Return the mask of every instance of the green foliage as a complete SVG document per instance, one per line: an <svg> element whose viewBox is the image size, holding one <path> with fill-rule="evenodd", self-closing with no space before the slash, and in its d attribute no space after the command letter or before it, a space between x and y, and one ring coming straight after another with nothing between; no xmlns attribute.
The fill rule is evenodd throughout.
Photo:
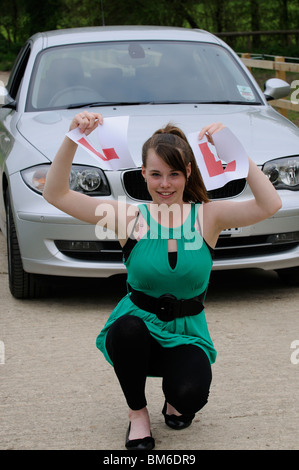
<svg viewBox="0 0 299 470"><path fill-rule="evenodd" d="M147 0L66 0L0 0L1 13L0 18L0 36L4 42L0 46L0 68L10 65L16 53L16 49L30 36L39 31L64 28L103 25L121 25L153 25L174 26L203 29L216 33L222 33L236 31L250 31L288 29L297 29L299 22L299 0ZM290 36L285 36L221 37L235 50L241 52L254 52L275 55L299 57L299 34Z"/></svg>

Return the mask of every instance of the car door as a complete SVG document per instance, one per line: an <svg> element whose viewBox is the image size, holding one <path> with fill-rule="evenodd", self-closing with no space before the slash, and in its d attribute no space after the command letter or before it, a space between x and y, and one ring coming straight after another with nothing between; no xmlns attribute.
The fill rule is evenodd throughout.
<svg viewBox="0 0 299 470"><path fill-rule="evenodd" d="M8 184L8 178L5 172L5 162L12 149L14 141L14 137L11 124L14 114L18 112L18 98L25 70L30 56L31 48L31 43L29 42L23 46L18 55L12 70L6 87L2 87L2 104L0 104L0 161L1 183L0 212L0 227L3 233L5 233L5 222L6 218L5 207L5 194Z"/></svg>

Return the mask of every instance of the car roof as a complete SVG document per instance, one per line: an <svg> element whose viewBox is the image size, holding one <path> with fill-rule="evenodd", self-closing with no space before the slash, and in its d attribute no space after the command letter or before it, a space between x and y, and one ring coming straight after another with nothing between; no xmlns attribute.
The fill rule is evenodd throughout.
<svg viewBox="0 0 299 470"><path fill-rule="evenodd" d="M204 30L173 27L145 26L100 26L96 27L72 28L36 33L30 38L34 42L43 42L43 48L66 44L86 43L102 41L141 40L172 40L187 41L199 41L217 44L223 44L222 41L212 34Z"/></svg>

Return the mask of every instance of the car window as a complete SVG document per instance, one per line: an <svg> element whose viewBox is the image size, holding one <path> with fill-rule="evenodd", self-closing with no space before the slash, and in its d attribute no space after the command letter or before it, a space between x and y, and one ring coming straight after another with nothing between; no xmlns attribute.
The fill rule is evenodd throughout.
<svg viewBox="0 0 299 470"><path fill-rule="evenodd" d="M30 43L26 43L20 51L15 61L14 65L10 74L9 80L7 84L7 88L10 95L13 99L16 99L17 94L24 74L29 58L31 50L31 46Z"/></svg>
<svg viewBox="0 0 299 470"><path fill-rule="evenodd" d="M166 102L220 102L261 103L253 85L234 57L222 46L192 42L158 41L135 42L113 42L73 45L54 47L41 52L36 61L33 73L26 107L27 111L52 109L94 103L130 103L149 102L153 103Z"/></svg>

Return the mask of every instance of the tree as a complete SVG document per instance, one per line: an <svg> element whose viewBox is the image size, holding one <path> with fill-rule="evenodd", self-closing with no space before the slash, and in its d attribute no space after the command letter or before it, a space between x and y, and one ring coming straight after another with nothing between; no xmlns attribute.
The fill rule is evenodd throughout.
<svg viewBox="0 0 299 470"><path fill-rule="evenodd" d="M259 6L260 4L258 0L250 0L250 6L251 26L251 31L260 31L260 15ZM257 50L260 46L260 37L256 35L253 36L252 45L255 50Z"/></svg>
<svg viewBox="0 0 299 470"><path fill-rule="evenodd" d="M61 12L62 11L64 2L60 0L43 0L42 2L39 0L26 0L24 3L25 14L26 20L24 25L24 29L29 37L30 36L39 31L52 30L57 28L57 24L59 20Z"/></svg>
<svg viewBox="0 0 299 470"><path fill-rule="evenodd" d="M20 21L21 16L22 18L22 3L17 0L0 0L0 6L1 10L0 23L1 29L4 36L7 40L9 46L10 45L18 41L19 37Z"/></svg>
<svg viewBox="0 0 299 470"><path fill-rule="evenodd" d="M1 13L0 20L0 31L8 44L21 43L29 36L39 31L74 27L103 25L103 19L102 8L104 12L104 21L106 25L150 25L179 26L204 29L216 33L234 31L250 31L298 28L299 18L299 5L298 0L174 0L128 0L67 0L0 0ZM253 50L277 47L278 41L273 42L272 38L253 36ZM247 39L226 38L230 45L241 50L247 50ZM287 44L286 39L282 44L284 48ZM299 41L299 35L297 35L297 45ZM289 42L294 39L290 37Z"/></svg>

